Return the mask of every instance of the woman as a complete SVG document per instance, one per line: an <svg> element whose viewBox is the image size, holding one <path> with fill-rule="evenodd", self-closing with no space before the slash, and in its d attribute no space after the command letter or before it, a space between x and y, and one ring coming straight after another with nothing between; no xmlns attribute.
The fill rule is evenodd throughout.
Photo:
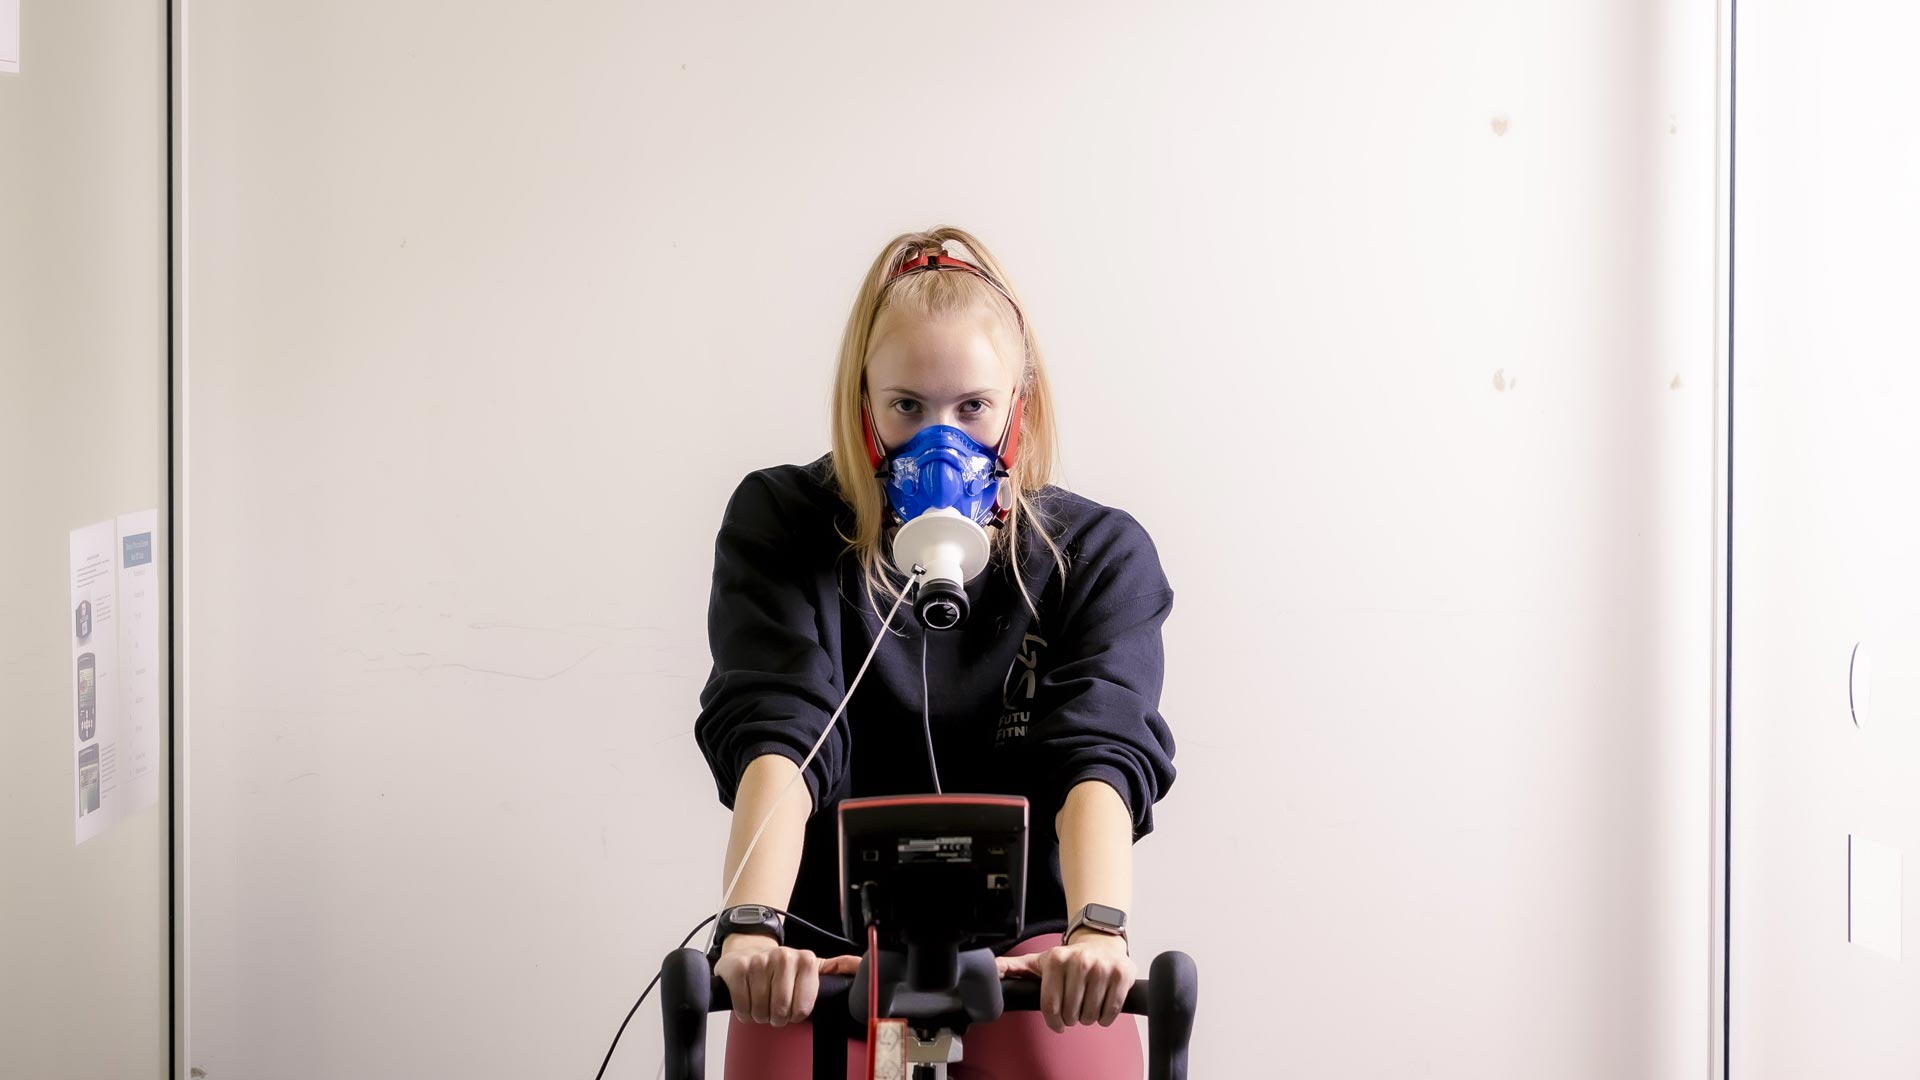
<svg viewBox="0 0 1920 1080"><path fill-rule="evenodd" d="M702 693L696 736L734 820L722 883L734 883L726 904L771 905L831 931L839 925L836 803L847 797L940 790L1021 794L1031 801L1024 939L994 944L1001 974L1041 980L1040 1013L1012 1013L968 1031L953 1080L1143 1075L1137 1024L1119 1008L1139 969L1108 908L1127 909L1132 891L1131 844L1152 830L1152 807L1174 781L1172 735L1158 711L1163 664L1160 630L1173 601L1152 541L1132 516L1049 484L1057 449L1052 396L1032 329L996 259L965 231L944 227L891 240L870 267L845 328L834 389L832 451L806 466L778 465L749 474L731 496L718 536L708 625L715 667ZM1008 464L994 512L989 566L965 585L970 615L952 630L926 631L899 603L910 582L887 562L895 516L875 467L930 425L952 426ZM859 950L790 919L782 926L726 934L714 969L732 992L726 1075L731 1080L809 1076L812 1012L820 974L853 972ZM849 1076L864 1075L865 1044L848 1045ZM797 776L809 797L779 798ZM947 240L965 245L969 262L945 254ZM744 868L740 862L762 820L767 823ZM830 727L851 680L858 686Z"/></svg>

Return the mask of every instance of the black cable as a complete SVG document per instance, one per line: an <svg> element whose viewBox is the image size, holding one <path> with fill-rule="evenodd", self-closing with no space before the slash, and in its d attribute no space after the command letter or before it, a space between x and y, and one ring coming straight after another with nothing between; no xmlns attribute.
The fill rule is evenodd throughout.
<svg viewBox="0 0 1920 1080"><path fill-rule="evenodd" d="M841 935L824 929L788 912L768 906L768 910L780 915L788 920L799 924L816 933L849 946L857 950L864 946Z"/></svg>
<svg viewBox="0 0 1920 1080"><path fill-rule="evenodd" d="M602 1080L619 1039L645 999L660 979L657 971L618 1028L595 1079ZM843 936L824 929L787 911L766 905L769 910L826 938L843 943L857 951L864 951L865 947ZM929 763L933 767L933 754L930 724L930 712L927 706L926 686L927 682L926 629L922 626L923 721L926 726ZM688 933L677 948L684 949L699 931L718 917L718 913L705 918ZM923 566L915 564L912 569L913 576L918 577L926 572ZM934 774L935 792L940 792L936 768ZM863 904L868 901L864 887L862 893ZM872 922L870 912L867 921Z"/></svg>
<svg viewBox="0 0 1920 1080"><path fill-rule="evenodd" d="M926 738L927 757L935 795L942 793L935 756L930 724L930 699L927 676L927 644L930 633L923 625L922 632L923 721Z"/></svg>
<svg viewBox="0 0 1920 1080"><path fill-rule="evenodd" d="M167 641L166 671L167 837L167 940L168 1077L177 1078L181 1061L179 985L179 913L176 898L182 875L178 835L178 810L181 799L177 755L179 709L178 655L183 651L178 623L177 584L181 560L178 554L176 448L181 435L176 426L176 390L178 359L176 352L176 145L174 84L177 76L174 35L175 3L171 0L163 5L165 72L166 323L165 372L166 412L165 437L165 542L168 562L165 597Z"/></svg>
<svg viewBox="0 0 1920 1080"><path fill-rule="evenodd" d="M596 1075L596 1080L602 1080L620 1037L646 997L659 981L660 974L657 970L655 976L650 981L618 1029L600 1068ZM842 936L825 930L787 911L767 906L769 910L828 938L842 942L857 949L862 947ZM717 913L705 918L688 933L678 947L684 949L692 939L704 927L717 918Z"/></svg>
<svg viewBox="0 0 1920 1080"><path fill-rule="evenodd" d="M596 1080L601 1080L610 1061L618 1040L648 994L658 982L660 974L657 970L654 977L648 984L618 1029L600 1068L596 1075ZM718 916L710 915L689 932L680 944L679 948L685 948L702 927L713 921Z"/></svg>

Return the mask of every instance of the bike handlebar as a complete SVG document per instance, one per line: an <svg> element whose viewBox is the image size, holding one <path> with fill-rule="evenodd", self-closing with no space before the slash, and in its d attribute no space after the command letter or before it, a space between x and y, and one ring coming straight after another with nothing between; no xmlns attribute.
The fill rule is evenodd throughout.
<svg viewBox="0 0 1920 1080"><path fill-rule="evenodd" d="M1036 978L1004 978L1000 979L1005 1012L1039 1011L1040 980ZM820 975L815 1007L815 1013L823 1011L829 1002L840 1003L850 991L853 977L844 975ZM1138 1015L1149 1015L1152 986L1151 979L1138 979L1128 991L1121 1012ZM730 990L721 978L716 975L711 977L708 1013L731 1011Z"/></svg>
<svg viewBox="0 0 1920 1080"><path fill-rule="evenodd" d="M706 955L690 947L670 953L662 967L660 988L666 1046L666 1080L705 1080L704 1052L707 1014L731 1010L730 990L712 971ZM1147 979L1137 980L1126 996L1122 1012L1148 1017L1148 1080L1185 1080L1191 1032L1197 1003L1197 969L1190 956L1171 950L1154 958ZM1038 1011L1041 980L1030 978L1001 978L1003 1012ZM841 975L822 975L813 1015L820 1018L836 1008L844 1014L853 977Z"/></svg>

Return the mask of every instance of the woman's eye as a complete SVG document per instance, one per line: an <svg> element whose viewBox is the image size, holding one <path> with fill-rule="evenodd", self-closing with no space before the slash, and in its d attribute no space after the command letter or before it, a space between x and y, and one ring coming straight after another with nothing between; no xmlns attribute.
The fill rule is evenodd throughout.
<svg viewBox="0 0 1920 1080"><path fill-rule="evenodd" d="M969 416L977 416L991 409L991 403L985 399L974 399L962 404L962 414ZM892 406L897 412L910 414L916 411L919 403L911 399L897 399Z"/></svg>

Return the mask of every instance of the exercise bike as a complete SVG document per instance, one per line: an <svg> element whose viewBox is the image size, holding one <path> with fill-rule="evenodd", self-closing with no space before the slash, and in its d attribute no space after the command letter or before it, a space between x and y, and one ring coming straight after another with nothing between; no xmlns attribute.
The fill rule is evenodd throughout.
<svg viewBox="0 0 1920 1080"><path fill-rule="evenodd" d="M842 923L850 940L872 939L878 956L877 979L869 952L854 976L821 976L813 1014L813 1074L816 1080L845 1080L848 1038L867 1038L869 1003L886 1022L873 1051L882 1056L875 1073L907 1080L946 1080L948 1065L962 1060L964 1035L971 1025L989 1023L1009 1011L1039 1011L1039 980L998 977L994 952L982 943L1019 938L1023 927L1028 802L1024 797L1000 795L908 795L843 800L839 806ZM731 1011L730 991L713 973L709 955L685 947L667 955L660 974L666 1080L705 1080L706 1023L709 1013ZM1171 950L1154 957L1148 974L1127 993L1123 1011L1148 1018L1148 1080L1185 1080L1198 985L1197 967L1187 954Z"/></svg>

